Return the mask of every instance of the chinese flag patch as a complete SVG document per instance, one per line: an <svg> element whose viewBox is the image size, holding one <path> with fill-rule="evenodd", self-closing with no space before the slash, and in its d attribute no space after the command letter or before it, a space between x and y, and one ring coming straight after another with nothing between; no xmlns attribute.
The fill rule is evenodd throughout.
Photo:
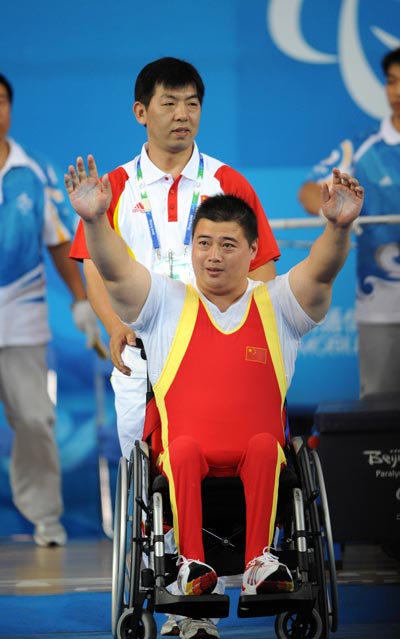
<svg viewBox="0 0 400 639"><path fill-rule="evenodd" d="M267 350L266 348L247 346L246 349L246 361L258 362L259 363L266 364L267 360Z"/></svg>

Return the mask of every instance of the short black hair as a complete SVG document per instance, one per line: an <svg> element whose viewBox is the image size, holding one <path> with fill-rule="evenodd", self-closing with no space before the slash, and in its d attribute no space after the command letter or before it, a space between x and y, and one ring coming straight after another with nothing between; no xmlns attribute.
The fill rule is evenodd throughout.
<svg viewBox="0 0 400 639"><path fill-rule="evenodd" d="M183 60L172 57L163 57L148 64L142 69L137 77L135 85L135 101L141 102L147 108L154 94L157 85L162 85L169 89L174 88L180 88L189 85L195 85L200 104L202 104L205 90L203 80L195 67L191 64Z"/></svg>
<svg viewBox="0 0 400 639"><path fill-rule="evenodd" d="M389 71L389 67L393 64L400 64L400 48L397 48L387 53L383 58L381 63L382 67L385 77L387 77Z"/></svg>
<svg viewBox="0 0 400 639"><path fill-rule="evenodd" d="M196 212L193 223L192 232L192 240L198 223L201 219L207 219L214 222L235 222L241 227L248 242L249 246L258 238L258 231L257 218L254 211L248 203L242 199L234 195L228 194L217 194L206 199L201 203Z"/></svg>
<svg viewBox="0 0 400 639"><path fill-rule="evenodd" d="M5 87L7 91L10 104L12 104L13 96L13 90L12 86L5 76L1 74L0 75L0 84L1 84Z"/></svg>

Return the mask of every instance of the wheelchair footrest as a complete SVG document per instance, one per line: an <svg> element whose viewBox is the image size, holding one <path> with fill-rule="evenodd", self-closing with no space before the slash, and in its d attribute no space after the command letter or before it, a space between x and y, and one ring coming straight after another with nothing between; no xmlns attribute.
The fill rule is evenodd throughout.
<svg viewBox="0 0 400 639"><path fill-rule="evenodd" d="M155 611L171 614L176 614L193 618L221 618L229 616L229 597L225 595L212 594L208 595L173 595L163 587L156 587L155 592Z"/></svg>
<svg viewBox="0 0 400 639"><path fill-rule="evenodd" d="M315 597L312 584L308 583L303 583L295 592L271 594L249 595L240 595L238 603L238 610L237 614L239 618L254 617L271 616L290 611L305 611L310 610L314 607Z"/></svg>

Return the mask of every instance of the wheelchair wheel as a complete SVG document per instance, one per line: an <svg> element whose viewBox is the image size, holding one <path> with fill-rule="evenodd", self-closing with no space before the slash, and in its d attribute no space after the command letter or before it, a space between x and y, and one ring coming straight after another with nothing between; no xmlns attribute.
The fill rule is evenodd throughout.
<svg viewBox="0 0 400 639"><path fill-rule="evenodd" d="M135 629L132 626L133 610L128 608L120 618L117 625L117 639L157 639L157 627L153 615L147 610L142 610L140 618L137 621Z"/></svg>
<svg viewBox="0 0 400 639"><path fill-rule="evenodd" d="M278 638L279 639L320 639L323 629L322 619L316 609L312 609L311 615L304 613L300 613L288 612L277 615L275 622L275 632Z"/></svg>
<svg viewBox="0 0 400 639"><path fill-rule="evenodd" d="M140 585L144 539L142 531L143 510L146 506L148 495L148 478L149 470L148 456L140 442L136 442L131 454L129 464L125 458L121 458L118 471L116 494L113 552L112 591L112 634L115 639L121 639L119 627L123 628L126 635L133 611L140 617L145 613L143 618L147 619L147 612L143 608L145 597ZM148 637L144 634L150 622L145 621L140 625L144 628L138 631L137 637ZM134 637L130 629L129 637Z"/></svg>
<svg viewBox="0 0 400 639"><path fill-rule="evenodd" d="M149 461L148 456L142 448L140 442L136 442L131 454L129 479L128 482L128 504L127 502L129 525L129 533L128 542L130 545L130 555L126 563L126 587L128 591L126 594L126 600L130 609L143 603L140 584L144 543L142 528L142 524L144 516L144 512L143 508L146 507L148 501L149 467Z"/></svg>
<svg viewBox="0 0 400 639"><path fill-rule="evenodd" d="M123 456L119 463L116 490L113 543L112 578L112 609L111 613L112 631L113 637L117 638L117 627L118 621L122 614L124 606L125 554L126 556L126 537L127 515L127 492L128 478L127 461Z"/></svg>
<svg viewBox="0 0 400 639"><path fill-rule="evenodd" d="M322 529L323 537L326 547L326 552L328 563L329 582L328 605L328 612L330 620L330 628L332 632L336 632L338 625L338 595L335 558L334 553L333 539L329 509L327 496L323 473L318 453L312 449L311 456L315 471L317 488L319 492L321 501Z"/></svg>
<svg viewBox="0 0 400 639"><path fill-rule="evenodd" d="M309 543L313 551L309 555L311 580L318 586L318 592L315 604L315 609L322 624L322 629L320 633L320 639L328 639L330 627L330 604L328 596L327 580L326 575L323 543L321 533L320 513L317 501L318 493L318 487L316 484L316 474L309 451L303 441L298 448L297 459L306 510L305 514L307 523L306 525L309 532Z"/></svg>

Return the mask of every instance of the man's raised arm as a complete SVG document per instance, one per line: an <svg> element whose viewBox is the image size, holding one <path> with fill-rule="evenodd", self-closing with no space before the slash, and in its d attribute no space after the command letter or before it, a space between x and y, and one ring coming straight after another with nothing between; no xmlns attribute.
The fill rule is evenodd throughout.
<svg viewBox="0 0 400 639"><path fill-rule="evenodd" d="M116 312L124 322L132 323L137 317L146 300L150 287L150 275L147 269L130 257L125 243L122 239L111 227L105 214L111 201L111 187L107 175L99 179L94 157L89 154L87 171L82 157L77 157L76 168L71 164L68 168L68 174L64 175L65 184L71 204L76 212L83 220L87 245L92 259L102 277L112 304Z"/></svg>
<svg viewBox="0 0 400 639"><path fill-rule="evenodd" d="M290 273L290 286L299 303L309 316L316 321L320 321L325 315L329 308L333 282L344 264L350 248L350 237L352 224L359 215L363 204L364 191L356 179L337 169L333 169L333 180L331 188L324 184L322 188L322 211L327 220L327 224L321 236L315 241L307 258L294 267Z"/></svg>

